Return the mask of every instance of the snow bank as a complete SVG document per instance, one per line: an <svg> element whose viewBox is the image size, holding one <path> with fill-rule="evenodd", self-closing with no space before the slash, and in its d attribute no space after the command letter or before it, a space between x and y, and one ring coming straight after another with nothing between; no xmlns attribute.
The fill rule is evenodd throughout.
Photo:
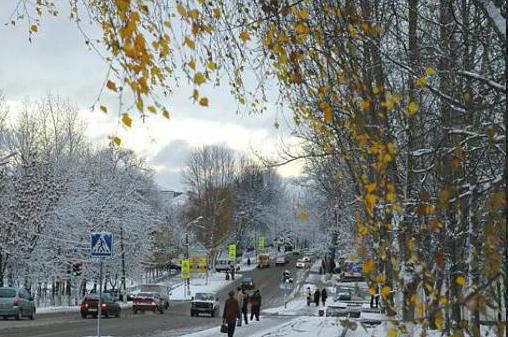
<svg viewBox="0 0 508 337"><path fill-rule="evenodd" d="M172 290L170 300L190 300L192 296L199 292L210 292L214 293L219 291L233 282L233 280L226 281L223 273L213 273L208 276L208 280L205 278L199 278L191 279L190 286L191 293L190 296L186 293L186 288L184 283L180 284ZM240 274L235 274L235 280L241 279L242 275Z"/></svg>

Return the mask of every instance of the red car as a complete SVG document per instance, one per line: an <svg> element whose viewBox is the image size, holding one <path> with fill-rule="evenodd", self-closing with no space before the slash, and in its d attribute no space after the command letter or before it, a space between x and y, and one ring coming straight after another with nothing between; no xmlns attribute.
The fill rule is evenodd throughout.
<svg viewBox="0 0 508 337"><path fill-rule="evenodd" d="M134 299L132 308L135 315L139 311L153 311L154 313L158 311L160 314L164 314L165 301L160 297L159 293L153 292L144 292L137 294L135 299Z"/></svg>

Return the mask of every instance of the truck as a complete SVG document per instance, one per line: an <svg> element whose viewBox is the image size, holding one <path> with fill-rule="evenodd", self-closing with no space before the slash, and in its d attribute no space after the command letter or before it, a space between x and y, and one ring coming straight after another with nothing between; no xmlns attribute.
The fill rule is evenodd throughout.
<svg viewBox="0 0 508 337"><path fill-rule="evenodd" d="M155 284L144 284L140 286L140 292L145 293L158 293L160 297L164 304L164 309L169 309L170 288L167 286Z"/></svg>

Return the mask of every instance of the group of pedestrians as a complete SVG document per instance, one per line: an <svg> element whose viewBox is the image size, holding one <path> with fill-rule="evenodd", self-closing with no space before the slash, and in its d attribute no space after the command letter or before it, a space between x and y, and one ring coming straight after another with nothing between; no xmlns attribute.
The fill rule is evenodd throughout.
<svg viewBox="0 0 508 337"><path fill-rule="evenodd" d="M323 306L325 306L328 295L325 287L321 291L317 288L314 292L312 292L310 287L307 287L306 291L307 305L308 306L310 306L312 299L316 306L319 306L320 300L321 300Z"/></svg>
<svg viewBox="0 0 508 337"><path fill-rule="evenodd" d="M241 326L243 321L248 325L248 304L250 303L251 308L250 321L251 321L255 318L258 322L259 320L261 301L261 295L259 290L255 290L253 294L249 295L245 288L238 287L236 292L230 290L228 299L226 300L223 315L223 324L227 324L227 331L228 337L233 337L236 325Z"/></svg>

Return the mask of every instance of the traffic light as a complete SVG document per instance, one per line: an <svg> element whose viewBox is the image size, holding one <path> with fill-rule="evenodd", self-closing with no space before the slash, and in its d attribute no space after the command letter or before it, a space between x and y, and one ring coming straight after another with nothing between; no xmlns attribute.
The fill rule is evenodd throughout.
<svg viewBox="0 0 508 337"><path fill-rule="evenodd" d="M74 263L72 266L72 270L71 275L74 276L80 276L81 274L81 263Z"/></svg>

